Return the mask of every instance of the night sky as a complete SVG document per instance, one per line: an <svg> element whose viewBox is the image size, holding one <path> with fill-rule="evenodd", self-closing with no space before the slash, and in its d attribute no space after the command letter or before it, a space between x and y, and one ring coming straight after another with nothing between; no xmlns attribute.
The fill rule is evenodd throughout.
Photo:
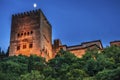
<svg viewBox="0 0 120 80"><path fill-rule="evenodd" d="M28 11L37 9L41 9L44 13L47 18L48 19L52 26L52 38L55 39L61 39L61 40L63 44L72 45L77 45L81 43L82 42L97 40L101 40L104 46L109 45L109 42L112 41L116 40L120 40L120 0L0 0L0 47L2 47L2 49L6 50L9 45L10 38L10 34L11 20L12 14L15 14ZM37 5L36 9L35 7L34 9L33 5L35 2Z"/></svg>

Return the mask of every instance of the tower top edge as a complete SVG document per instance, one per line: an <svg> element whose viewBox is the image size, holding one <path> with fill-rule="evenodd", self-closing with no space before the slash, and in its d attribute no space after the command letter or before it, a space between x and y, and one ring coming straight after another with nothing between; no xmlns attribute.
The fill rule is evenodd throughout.
<svg viewBox="0 0 120 80"><path fill-rule="evenodd" d="M18 17L27 16L31 15L38 14L43 11L40 10L42 9L35 9L37 10L33 10L22 12L23 13L12 14L12 17Z"/></svg>

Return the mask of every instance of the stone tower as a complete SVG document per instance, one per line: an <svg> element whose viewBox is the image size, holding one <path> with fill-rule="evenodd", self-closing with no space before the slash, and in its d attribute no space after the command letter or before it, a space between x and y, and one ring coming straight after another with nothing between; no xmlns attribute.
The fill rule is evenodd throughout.
<svg viewBox="0 0 120 80"><path fill-rule="evenodd" d="M9 56L18 55L20 54L29 56L31 54L35 54L42 57L46 58L48 60L52 58L52 29L50 24L45 16L41 10L39 8L39 10L21 13L19 14L12 15L11 31L10 44L10 49Z"/></svg>

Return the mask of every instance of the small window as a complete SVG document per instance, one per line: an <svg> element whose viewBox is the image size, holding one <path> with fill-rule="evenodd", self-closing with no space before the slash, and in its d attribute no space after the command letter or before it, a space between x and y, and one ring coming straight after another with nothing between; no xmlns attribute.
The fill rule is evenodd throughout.
<svg viewBox="0 0 120 80"><path fill-rule="evenodd" d="M29 35L29 32L27 32L27 35Z"/></svg>
<svg viewBox="0 0 120 80"><path fill-rule="evenodd" d="M20 50L20 46L17 46L17 50Z"/></svg>
<svg viewBox="0 0 120 80"><path fill-rule="evenodd" d="M25 31L24 36L26 36L26 32Z"/></svg>
<svg viewBox="0 0 120 80"><path fill-rule="evenodd" d="M33 34L33 31L31 31L31 34Z"/></svg>
<svg viewBox="0 0 120 80"><path fill-rule="evenodd" d="M20 34L18 32L17 36L20 37Z"/></svg>
<svg viewBox="0 0 120 80"><path fill-rule="evenodd" d="M23 36L23 33L21 33L21 36Z"/></svg>
<svg viewBox="0 0 120 80"><path fill-rule="evenodd" d="M29 48L32 48L33 46L32 42L30 45L29 43Z"/></svg>
<svg viewBox="0 0 120 80"><path fill-rule="evenodd" d="M27 48L26 47L26 45L23 45L23 49Z"/></svg>

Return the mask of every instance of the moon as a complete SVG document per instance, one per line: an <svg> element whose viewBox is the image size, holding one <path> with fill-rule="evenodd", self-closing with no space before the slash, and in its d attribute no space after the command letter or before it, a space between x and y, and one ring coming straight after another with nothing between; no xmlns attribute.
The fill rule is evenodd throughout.
<svg viewBox="0 0 120 80"><path fill-rule="evenodd" d="M35 4L34 2L33 7L36 8L37 6L36 2Z"/></svg>

